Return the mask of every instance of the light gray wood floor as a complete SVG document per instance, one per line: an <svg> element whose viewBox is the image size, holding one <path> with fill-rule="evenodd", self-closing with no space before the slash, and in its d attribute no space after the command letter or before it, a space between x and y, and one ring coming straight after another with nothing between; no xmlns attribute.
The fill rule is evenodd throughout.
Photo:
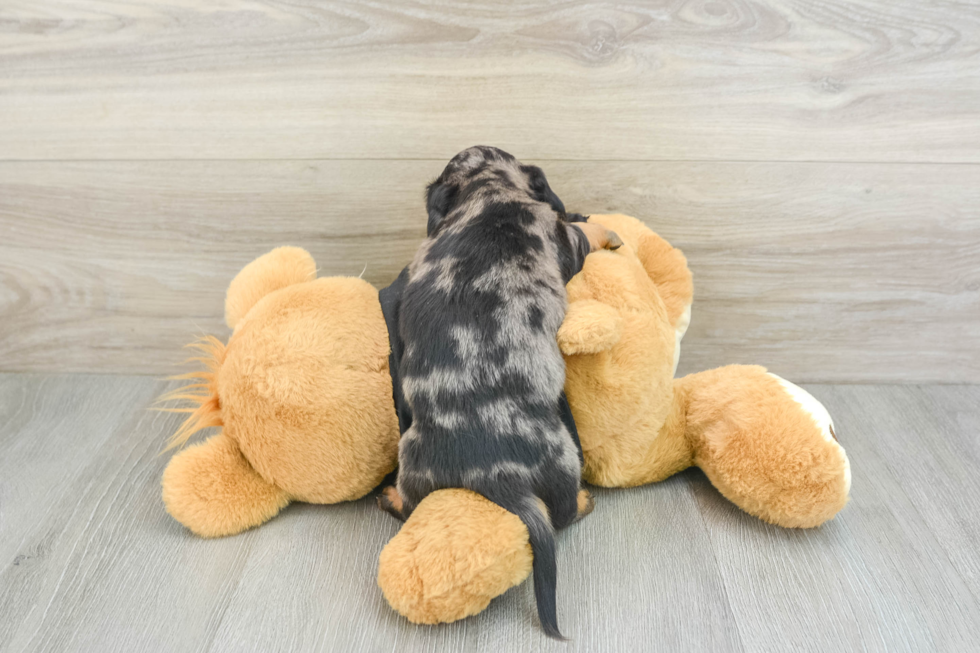
<svg viewBox="0 0 980 653"><path fill-rule="evenodd" d="M165 514L159 494L159 478L168 458L158 454L178 417L145 410L167 384L145 377L0 374L0 651L491 651L926 651L975 651L980 634L980 386L808 385L807 389L828 406L853 465L852 502L834 521L812 531L773 528L737 510L717 494L699 471L689 471L661 484L628 490L600 490L594 515L560 535L559 615L571 643L564 646L545 640L537 626L530 582L505 594L479 616L448 626L418 628L390 611L375 583L378 552L398 527L368 499L336 506L294 505L265 526L235 537L208 541L193 536Z"/></svg>

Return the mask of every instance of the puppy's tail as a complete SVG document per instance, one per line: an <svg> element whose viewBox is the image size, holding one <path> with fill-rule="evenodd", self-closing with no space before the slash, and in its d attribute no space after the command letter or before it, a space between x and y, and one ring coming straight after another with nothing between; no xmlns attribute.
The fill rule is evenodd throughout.
<svg viewBox="0 0 980 653"><path fill-rule="evenodd" d="M520 499L512 499L503 501L491 500L518 516L528 529L533 555L533 564L532 569L535 597L539 619L546 635L559 640L566 640L558 628L556 602L557 572L555 534L544 504L533 496L527 496Z"/></svg>

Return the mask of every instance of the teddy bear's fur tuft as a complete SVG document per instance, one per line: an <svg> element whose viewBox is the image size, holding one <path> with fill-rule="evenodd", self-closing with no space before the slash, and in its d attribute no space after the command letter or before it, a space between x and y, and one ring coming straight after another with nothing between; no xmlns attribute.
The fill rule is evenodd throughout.
<svg viewBox="0 0 980 653"><path fill-rule="evenodd" d="M219 397L217 392L216 373L223 363L226 350L225 345L213 336L207 336L196 342L186 346L198 350L204 355L192 358L187 361L201 363L205 369L171 377L170 380L192 380L197 382L180 387L161 396L159 402L181 401L192 403L191 407L158 409L166 412L189 413L187 418L169 440L166 451L184 444L196 433L207 428L222 426Z"/></svg>

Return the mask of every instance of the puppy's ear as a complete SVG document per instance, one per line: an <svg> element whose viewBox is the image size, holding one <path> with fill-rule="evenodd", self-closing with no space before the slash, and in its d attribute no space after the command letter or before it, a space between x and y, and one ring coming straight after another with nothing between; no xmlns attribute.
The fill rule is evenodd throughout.
<svg viewBox="0 0 980 653"><path fill-rule="evenodd" d="M427 230L427 236L432 236L453 207L459 189L453 185L448 185L437 180L427 186L427 198L426 202L428 215Z"/></svg>
<svg viewBox="0 0 980 653"><path fill-rule="evenodd" d="M526 176L529 187L532 195L536 200L549 204L555 212L560 215L564 216L566 212L564 204L551 188L543 171L540 167L532 165L522 165L521 170Z"/></svg>

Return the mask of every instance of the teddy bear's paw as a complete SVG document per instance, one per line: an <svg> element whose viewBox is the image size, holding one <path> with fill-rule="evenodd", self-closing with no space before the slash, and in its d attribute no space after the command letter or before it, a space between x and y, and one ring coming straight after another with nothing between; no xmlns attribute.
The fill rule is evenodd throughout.
<svg viewBox="0 0 980 653"><path fill-rule="evenodd" d="M734 365L692 375L682 380L689 398L687 409L688 432L696 435L696 462L722 494L745 511L773 524L785 527L815 527L834 517L847 503L850 486L850 467L846 453L834 436L832 420L823 405L803 389L767 372L763 367Z"/></svg>
<svg viewBox="0 0 980 653"><path fill-rule="evenodd" d="M268 521L290 502L285 492L264 480L251 466L241 453L233 440L222 433L200 444L193 445L181 451L173 457L164 472L162 480L162 494L167 511L179 522L198 535L205 537L219 537L235 534Z"/></svg>
<svg viewBox="0 0 980 653"><path fill-rule="evenodd" d="M621 339L623 324L622 318L615 308L595 300L584 299L570 303L563 322L559 329L557 339L562 352L566 355L587 354L595 354L612 348Z"/></svg>

